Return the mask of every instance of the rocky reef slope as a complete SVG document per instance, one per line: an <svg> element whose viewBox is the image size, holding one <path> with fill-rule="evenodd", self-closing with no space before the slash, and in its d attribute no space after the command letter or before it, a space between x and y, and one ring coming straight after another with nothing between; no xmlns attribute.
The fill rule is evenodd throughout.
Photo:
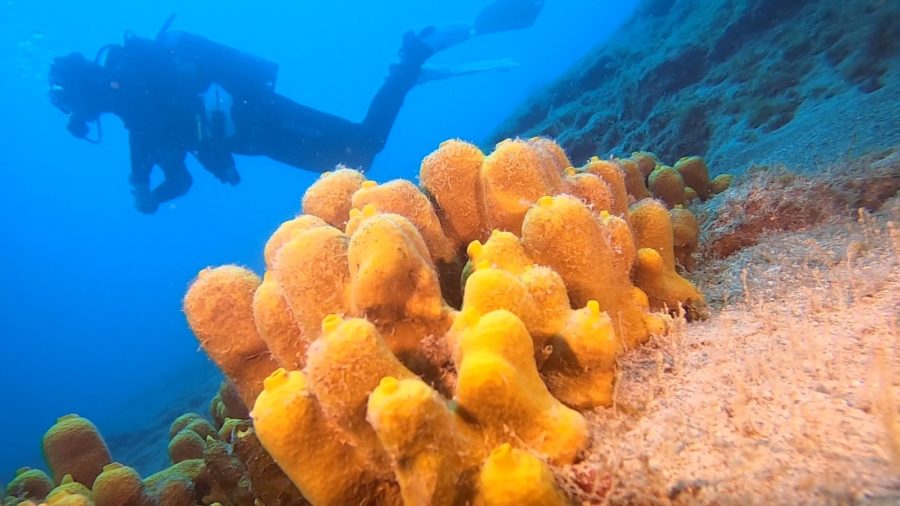
<svg viewBox="0 0 900 506"><path fill-rule="evenodd" d="M557 139L577 163L596 153L621 154L651 147L661 158L674 160L689 155L706 156L713 173L738 172L753 164L783 163L802 170L815 170L820 163L849 155L867 154L895 145L900 135L900 39L900 3L877 0L825 1L795 0L645 0L628 23L545 92L533 98L499 128L494 140L515 136L545 135Z"/></svg>

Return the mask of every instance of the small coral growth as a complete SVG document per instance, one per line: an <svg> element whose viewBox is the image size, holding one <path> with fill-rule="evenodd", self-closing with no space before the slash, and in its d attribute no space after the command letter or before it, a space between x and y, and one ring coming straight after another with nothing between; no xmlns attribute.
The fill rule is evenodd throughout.
<svg viewBox="0 0 900 506"><path fill-rule="evenodd" d="M253 506L260 504L284 506L303 506L309 504L296 488L277 467L257 439L246 409L236 394L234 386L225 382L211 405L212 422L195 413L184 414L173 421L170 430L169 452L171 465L164 470L143 478L133 468L113 461L103 438L91 422L76 415L63 416L44 436L44 456L53 478L38 469L21 468L6 488L6 497L0 504L7 506L65 505L70 506L194 506L198 505ZM242 415L244 419L222 417L222 413Z"/></svg>

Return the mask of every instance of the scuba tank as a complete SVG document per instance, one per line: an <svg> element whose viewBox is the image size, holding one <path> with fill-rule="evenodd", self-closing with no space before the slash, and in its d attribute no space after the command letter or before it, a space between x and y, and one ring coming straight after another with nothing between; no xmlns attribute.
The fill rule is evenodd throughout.
<svg viewBox="0 0 900 506"><path fill-rule="evenodd" d="M219 83L231 96L240 97L262 93L273 93L277 78L278 64L268 60L233 48L198 35L180 31L168 31L174 16L172 14L157 35L156 41L168 49L174 58L190 62L198 67L200 74L213 83Z"/></svg>

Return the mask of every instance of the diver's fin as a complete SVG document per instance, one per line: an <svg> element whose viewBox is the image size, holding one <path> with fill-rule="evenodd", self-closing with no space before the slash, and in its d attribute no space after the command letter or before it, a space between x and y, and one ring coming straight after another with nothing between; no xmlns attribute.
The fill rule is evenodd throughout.
<svg viewBox="0 0 900 506"><path fill-rule="evenodd" d="M478 15L473 26L475 36L479 35L520 29L532 26L543 7L544 0L496 0L483 9Z"/></svg>
<svg viewBox="0 0 900 506"><path fill-rule="evenodd" d="M410 57L414 60L424 61L433 54L464 42L475 36L520 29L532 26L543 7L544 0L495 0L479 12L474 24L436 25L429 26L417 32L408 32L404 37L404 48L400 53L414 54Z"/></svg>
<svg viewBox="0 0 900 506"><path fill-rule="evenodd" d="M516 60L509 58L484 60L455 65L426 65L422 67L417 83L419 84L427 82L489 71L508 71L520 65Z"/></svg>
<svg viewBox="0 0 900 506"><path fill-rule="evenodd" d="M469 40L474 34L472 27L468 25L458 24L456 25L431 25L419 31L417 35L421 41L429 47L435 53Z"/></svg>

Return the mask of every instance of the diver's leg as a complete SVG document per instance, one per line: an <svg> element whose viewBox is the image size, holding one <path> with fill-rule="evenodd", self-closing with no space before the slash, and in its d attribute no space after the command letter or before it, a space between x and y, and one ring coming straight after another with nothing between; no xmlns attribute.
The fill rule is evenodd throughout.
<svg viewBox="0 0 900 506"><path fill-rule="evenodd" d="M233 153L249 155L264 155L280 162L304 169L322 172L334 169L338 163L357 168L366 168L371 159L367 158L368 150L360 149L363 130L360 124L297 103L283 96L275 94L266 100L236 104L233 113L237 133L232 141Z"/></svg>
<svg viewBox="0 0 900 506"><path fill-rule="evenodd" d="M381 151L407 94L417 83L422 64L434 53L434 49L412 32L405 35L398 62L391 66L390 73L370 104L365 118L360 124L301 105L276 93L264 101L234 104L233 116L237 129L236 154L262 154L281 162L301 168L323 172L333 169L338 163L366 171L376 154Z"/></svg>
<svg viewBox="0 0 900 506"><path fill-rule="evenodd" d="M417 84L421 71L422 66L427 59L434 54L435 48L431 46L419 35L409 32L404 35L398 63L391 65L388 76L373 98L362 124L363 138L372 158L383 149L389 134L404 102L407 93Z"/></svg>
<svg viewBox="0 0 900 506"><path fill-rule="evenodd" d="M192 184L192 178L186 167L184 160L186 153L166 153L160 158L159 165L164 173L164 181L151 191L157 203L163 202L177 198L187 193Z"/></svg>

